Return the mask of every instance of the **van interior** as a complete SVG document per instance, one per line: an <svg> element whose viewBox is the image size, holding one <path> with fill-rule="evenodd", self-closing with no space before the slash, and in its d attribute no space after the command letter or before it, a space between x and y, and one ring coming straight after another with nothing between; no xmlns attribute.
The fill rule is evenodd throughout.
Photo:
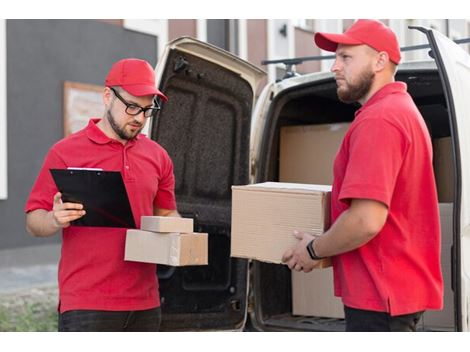
<svg viewBox="0 0 470 352"><path fill-rule="evenodd" d="M252 87L235 73L193 55L173 49L169 52L167 67L160 80L160 87L170 99L154 119L149 135L167 150L174 163L178 209L182 216L194 218L195 231L209 233L209 266L174 268L158 265L162 311L162 331L234 330L241 329L272 331L344 331L344 323L331 289L317 299L314 294L307 298L322 307L321 315L300 310L293 312L293 275L286 265L271 264L230 257L231 201L231 185L244 185L250 183L249 174L250 119L253 97ZM358 106L343 104L337 100L335 82L330 78L287 89L275 97L271 105L261 153L264 157L259 160L257 182L280 181L282 129L290 127L350 123ZM396 78L407 83L409 91L426 121L434 142L450 137L450 130L446 104L438 72L435 68L423 70L400 70ZM445 311L425 315L420 330L454 330L454 300L450 280L452 233L451 227L443 240L442 266L445 278ZM452 163L451 148L447 148L443 160ZM446 194L439 202L452 203L453 195ZM322 285L332 275L324 275L313 287ZM447 180L453 180L453 175L447 175ZM438 179L438 186L446 184ZM247 310L248 320L244 326Z"/></svg>
<svg viewBox="0 0 470 352"><path fill-rule="evenodd" d="M407 83L408 90L426 122L433 144L434 153L433 158L440 205L442 229L442 247L441 262L445 285L445 305L443 311L427 311L421 320L419 329L423 331L454 331L454 299L451 283L451 248L453 240L452 221L453 181L453 168L449 118L439 73L435 70L399 70L396 79ZM341 103L336 96L336 84L332 78L323 81L308 83L301 87L297 86L278 95L273 102L267 125L271 127L262 144L262 153L270 157L260 161L259 167L260 175L256 182L274 181L291 182L305 181L305 179L296 179L290 166L289 178L283 177L282 135L282 130L299 126L307 126L350 123L354 118L354 113L360 106ZM315 287L310 292L310 307L315 304L323 316L301 315L293 315L293 303L299 297L293 297L295 273L290 271L286 266L258 262L252 262L253 305L257 311L252 323L257 329L270 330L344 331L344 321L341 316L341 304L338 298L333 297L333 292L326 293L321 290L317 292L320 302L315 303ZM309 285L326 285L332 288L332 271L328 275L315 278ZM332 135L332 140L317 152L325 153L326 148L333 148L333 157L341 140ZM305 309L308 314L312 314L311 309ZM290 146L289 153L295 153ZM298 154L306 152L298 149Z"/></svg>

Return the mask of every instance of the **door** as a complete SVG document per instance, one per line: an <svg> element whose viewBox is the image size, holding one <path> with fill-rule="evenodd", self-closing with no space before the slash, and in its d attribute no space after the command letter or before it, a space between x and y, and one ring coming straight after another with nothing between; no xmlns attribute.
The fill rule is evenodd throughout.
<svg viewBox="0 0 470 352"><path fill-rule="evenodd" d="M427 35L443 84L450 120L451 132L453 144L453 155L455 163L455 185L454 216L453 223L454 227L453 268L453 287L455 296L456 316L456 326L458 331L470 331L469 317L470 305L470 118L470 106L468 102L470 89L470 55L459 46L437 31L420 28L416 28Z"/></svg>
<svg viewBox="0 0 470 352"><path fill-rule="evenodd" d="M150 125L149 136L167 150L173 162L176 181L176 197L179 212L185 217L193 217L196 231L209 233L209 265L177 268L159 265L157 272L159 279L162 304L162 330L172 331L187 330L226 330L241 329L245 323L248 285L247 278L247 260L230 258L231 200L231 185L249 184L249 154L251 115L255 99L256 86L266 74L256 67L217 47L184 36L169 43L157 68L157 79L160 88L169 98Z"/></svg>

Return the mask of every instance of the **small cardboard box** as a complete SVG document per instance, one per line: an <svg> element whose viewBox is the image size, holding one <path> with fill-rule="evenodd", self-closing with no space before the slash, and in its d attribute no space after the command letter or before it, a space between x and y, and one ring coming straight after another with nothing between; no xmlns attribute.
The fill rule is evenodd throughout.
<svg viewBox="0 0 470 352"><path fill-rule="evenodd" d="M272 263L282 263L282 257L285 251L296 246L298 241L293 234L294 230L306 231L321 235L329 226L329 218L331 186L268 182L264 183L242 186L232 186L232 220L231 243L231 257L249 258ZM323 261L317 268L331 265L328 259Z"/></svg>
<svg viewBox="0 0 470 352"><path fill-rule="evenodd" d="M141 262L161 264L173 266L204 265L208 264L208 233L161 233L138 230L127 230L125 249L125 260Z"/></svg>
<svg viewBox="0 0 470 352"><path fill-rule="evenodd" d="M194 231L193 226L193 219L189 218L174 217L158 216L141 216L141 230L148 231L164 233L166 232L191 233Z"/></svg>

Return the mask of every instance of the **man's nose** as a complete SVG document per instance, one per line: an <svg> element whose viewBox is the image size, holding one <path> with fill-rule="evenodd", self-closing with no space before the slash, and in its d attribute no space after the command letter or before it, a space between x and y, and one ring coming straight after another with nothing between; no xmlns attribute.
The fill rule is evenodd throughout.
<svg viewBox="0 0 470 352"><path fill-rule="evenodd" d="M335 60L330 70L331 72L335 72L339 71L340 67L339 68L338 60L335 59Z"/></svg>
<svg viewBox="0 0 470 352"><path fill-rule="evenodd" d="M145 111L143 110L138 113L140 114L134 115L134 120L135 120L142 124L143 123L145 122L146 118L144 114L145 114Z"/></svg>

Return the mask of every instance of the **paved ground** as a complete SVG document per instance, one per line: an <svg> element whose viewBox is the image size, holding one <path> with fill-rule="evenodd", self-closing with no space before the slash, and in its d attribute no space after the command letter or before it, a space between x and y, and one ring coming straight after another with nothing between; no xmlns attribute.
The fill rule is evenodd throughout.
<svg viewBox="0 0 470 352"><path fill-rule="evenodd" d="M53 265L41 265L18 267L0 268L0 294L3 295L27 289L46 287L57 287L57 265Z"/></svg>

